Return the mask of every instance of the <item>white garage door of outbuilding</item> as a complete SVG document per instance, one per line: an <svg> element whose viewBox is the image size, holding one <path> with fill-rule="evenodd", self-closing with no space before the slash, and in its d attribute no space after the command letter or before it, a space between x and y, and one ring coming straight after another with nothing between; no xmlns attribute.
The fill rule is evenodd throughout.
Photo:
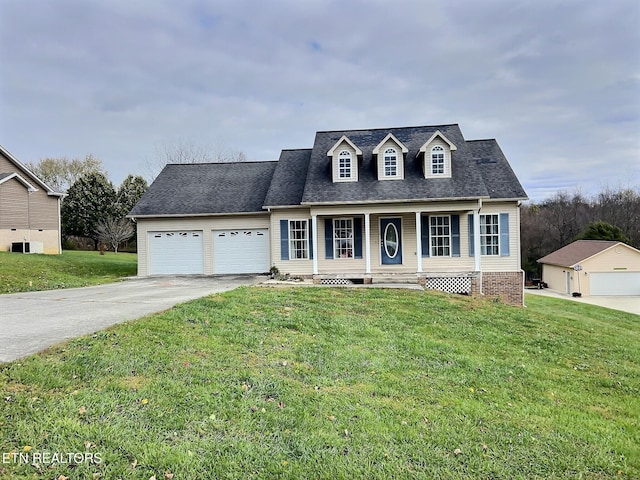
<svg viewBox="0 0 640 480"><path fill-rule="evenodd" d="M268 229L240 229L236 230L213 230L214 268L214 273L219 274L260 273L269 271L270 266L269 241Z"/></svg>
<svg viewBox="0 0 640 480"><path fill-rule="evenodd" d="M167 231L165 232L149 232L149 271L150 275L173 274L204 274L203 243L203 231Z"/></svg>
<svg viewBox="0 0 640 480"><path fill-rule="evenodd" d="M590 295L596 295L619 296L640 296L640 272L603 272L599 273L590 273Z"/></svg>

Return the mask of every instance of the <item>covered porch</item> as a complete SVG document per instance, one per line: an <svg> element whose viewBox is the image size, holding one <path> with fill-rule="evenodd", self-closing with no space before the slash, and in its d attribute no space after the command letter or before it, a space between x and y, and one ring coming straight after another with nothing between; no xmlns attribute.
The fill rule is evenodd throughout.
<svg viewBox="0 0 640 480"><path fill-rule="evenodd" d="M454 293L474 293L480 290L481 256L472 254L480 251L480 220L481 200L471 200L464 202L444 202L387 204L383 205L314 206L310 208L311 218L313 276L315 283L332 284L365 283L420 283L429 287Z"/></svg>

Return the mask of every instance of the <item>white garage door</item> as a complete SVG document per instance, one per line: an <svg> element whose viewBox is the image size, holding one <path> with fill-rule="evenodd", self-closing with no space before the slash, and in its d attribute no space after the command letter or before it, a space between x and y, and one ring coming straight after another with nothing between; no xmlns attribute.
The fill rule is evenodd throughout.
<svg viewBox="0 0 640 480"><path fill-rule="evenodd" d="M168 274L204 274L203 247L203 231L168 231L166 232L149 232L149 271L151 275Z"/></svg>
<svg viewBox="0 0 640 480"><path fill-rule="evenodd" d="M605 272L601 273L592 273L590 276L590 295L629 296L640 295L640 272Z"/></svg>
<svg viewBox="0 0 640 480"><path fill-rule="evenodd" d="M213 231L214 271L217 274L256 273L268 272L270 267L269 252L269 240L268 229L249 229L247 230L219 230Z"/></svg>

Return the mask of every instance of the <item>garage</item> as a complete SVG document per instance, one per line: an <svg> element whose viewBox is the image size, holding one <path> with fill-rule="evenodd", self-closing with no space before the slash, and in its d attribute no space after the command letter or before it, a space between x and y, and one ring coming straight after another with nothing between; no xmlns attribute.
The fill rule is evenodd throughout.
<svg viewBox="0 0 640 480"><path fill-rule="evenodd" d="M166 231L164 232L149 232L149 274L153 275L172 274L204 274L203 243L203 231Z"/></svg>
<svg viewBox="0 0 640 480"><path fill-rule="evenodd" d="M269 271L270 265L270 253L268 229L237 229L233 230L213 230L214 274L232 274L263 273Z"/></svg>
<svg viewBox="0 0 640 480"><path fill-rule="evenodd" d="M591 295L612 296L640 296L640 272L609 272L591 273L590 278L590 291Z"/></svg>

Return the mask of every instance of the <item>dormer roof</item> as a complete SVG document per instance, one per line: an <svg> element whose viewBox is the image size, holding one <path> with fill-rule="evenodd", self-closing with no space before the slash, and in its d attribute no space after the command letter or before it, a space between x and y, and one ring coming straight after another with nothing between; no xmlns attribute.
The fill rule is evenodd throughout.
<svg viewBox="0 0 640 480"><path fill-rule="evenodd" d="M356 151L356 155L361 155L363 154L362 150L355 145L346 135L343 135L333 146L327 153L327 156L333 156L336 149L344 142L345 142Z"/></svg>
<svg viewBox="0 0 640 480"><path fill-rule="evenodd" d="M436 130L431 136L420 148L418 154L426 152L430 144L438 137L442 139L446 143L447 143L451 151L457 150L456 145L447 138L440 130Z"/></svg>
<svg viewBox="0 0 640 480"><path fill-rule="evenodd" d="M380 149L381 149L386 142L391 139L395 143L400 147L403 154L408 153L408 148L393 135L393 133L390 133L373 149L372 154L375 155L379 154Z"/></svg>

